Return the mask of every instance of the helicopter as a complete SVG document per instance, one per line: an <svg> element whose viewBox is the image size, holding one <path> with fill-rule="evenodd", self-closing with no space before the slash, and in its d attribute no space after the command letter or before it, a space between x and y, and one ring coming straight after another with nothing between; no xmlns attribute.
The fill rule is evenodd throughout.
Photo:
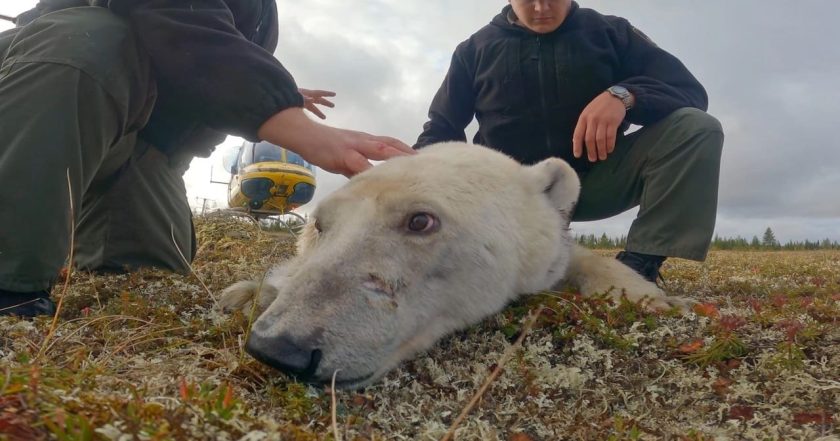
<svg viewBox="0 0 840 441"><path fill-rule="evenodd" d="M298 154L280 146L265 141L257 142L244 141L242 145L223 158L223 166L231 176L228 182L228 206L234 211L248 214L258 220L273 217L291 216L302 222L306 222L303 217L292 211L312 200L316 187L315 168Z"/></svg>

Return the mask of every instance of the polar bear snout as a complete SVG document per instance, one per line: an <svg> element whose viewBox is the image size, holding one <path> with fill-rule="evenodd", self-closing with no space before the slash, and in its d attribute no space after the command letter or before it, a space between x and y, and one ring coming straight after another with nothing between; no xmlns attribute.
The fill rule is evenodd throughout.
<svg viewBox="0 0 840 441"><path fill-rule="evenodd" d="M319 247L311 249L291 263L282 277L275 277L276 271L264 281L278 295L253 323L245 347L246 352L257 360L300 381L314 384L328 382L336 371L336 386L343 388L359 387L375 379L380 367L388 361L394 347L404 340L405 327L414 327L412 320L399 317L403 309L398 307L408 285L403 277L385 268L374 268L363 259L344 253L339 254L333 249Z"/></svg>
<svg viewBox="0 0 840 441"><path fill-rule="evenodd" d="M245 351L259 361L303 381L313 380L323 356L322 350L313 347L315 342L308 339L296 339L286 334L266 337L256 333L252 333L246 343Z"/></svg>

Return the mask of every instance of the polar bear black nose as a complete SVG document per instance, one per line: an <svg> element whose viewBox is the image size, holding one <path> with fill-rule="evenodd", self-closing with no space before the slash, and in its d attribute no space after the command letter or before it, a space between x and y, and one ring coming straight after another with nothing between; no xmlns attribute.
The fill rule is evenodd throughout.
<svg viewBox="0 0 840 441"><path fill-rule="evenodd" d="M249 337L245 348L248 353L259 361L305 382L314 377L322 357L321 349L311 349L300 343L296 342L287 335L263 337L253 332Z"/></svg>

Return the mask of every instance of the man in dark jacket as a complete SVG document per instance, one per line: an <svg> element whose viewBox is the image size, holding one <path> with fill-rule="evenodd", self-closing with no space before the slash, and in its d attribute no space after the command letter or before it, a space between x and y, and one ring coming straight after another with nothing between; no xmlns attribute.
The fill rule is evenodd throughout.
<svg viewBox="0 0 840 441"><path fill-rule="evenodd" d="M662 49L624 19L582 8L570 0L509 0L509 5L487 25L457 47L448 72L431 105L429 119L414 148L442 141L466 139L464 129L475 116L479 127L473 141L501 151L526 164L552 157L564 158L577 170L583 184L573 221L589 221L611 217L638 205L640 210L628 234L627 248L616 257L653 282L666 256L705 260L715 224L719 168L723 137L719 122L705 112L708 100L704 89L679 60ZM644 126L636 132L625 134L630 124Z"/></svg>
<svg viewBox="0 0 840 441"><path fill-rule="evenodd" d="M352 175L370 166L367 159L378 160L413 151L399 140L329 127L307 118L303 106L320 114L313 104L331 104L317 91L304 99L291 76L272 54L277 42L277 13L274 0L197 0L186 2L167 0L42 0L34 10L18 16L18 27L0 35L0 313L27 316L54 313L48 292L70 252L71 237L75 237L75 263L81 268L112 270L150 266L186 271L195 251L195 239L182 176L193 156L207 156L226 134L283 145L328 171Z"/></svg>

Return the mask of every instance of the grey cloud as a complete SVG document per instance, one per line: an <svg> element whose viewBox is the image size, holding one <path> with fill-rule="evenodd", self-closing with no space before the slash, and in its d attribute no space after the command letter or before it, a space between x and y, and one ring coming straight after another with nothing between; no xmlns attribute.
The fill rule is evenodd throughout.
<svg viewBox="0 0 840 441"><path fill-rule="evenodd" d="M831 219L840 225L840 199L835 190L840 179L840 149L835 135L840 109L840 88L832 86L840 75L840 47L832 42L840 40L840 31L835 23L840 4L826 0L801 3L777 0L726 2L722 0L708 1L668 2L648 0L641 2L595 1L586 3L598 4L628 18L660 44L683 60L706 86L710 96L710 112L722 120L727 137L722 164L720 203L720 216L751 221L757 219L799 215L799 224L810 218Z"/></svg>
<svg viewBox="0 0 840 441"><path fill-rule="evenodd" d="M408 106L401 96L403 81L398 64L394 62L394 57L384 51L362 45L343 35L333 35L326 37L305 32L296 23L289 23L285 29L290 38L282 43L277 55L294 75L300 87L328 89L336 92L336 109L327 111L328 123L338 126L395 136L407 142L416 135L416 128L405 122L415 119L407 113L416 106Z"/></svg>
<svg viewBox="0 0 840 441"><path fill-rule="evenodd" d="M840 14L840 3L830 0L814 0L804 3L776 0L689 0L677 2L662 0L580 0L581 5L627 18L660 45L681 59L704 84L710 95L710 112L721 120L727 135L722 167L718 234L757 235L777 221L779 239L829 236L840 240L840 202L840 142L836 141L840 100L840 44L840 28L834 22ZM282 29L278 58L288 66L302 87L317 87L337 90L337 108L328 112L329 124L395 136L412 144L425 120L427 108L445 73L453 47L486 23L508 2L503 0L425 1L376 0L362 3L321 0L301 9L280 1ZM633 215L629 213L615 219L580 225L583 230L626 232ZM342 183L343 179L320 173L317 200Z"/></svg>
<svg viewBox="0 0 840 441"><path fill-rule="evenodd" d="M722 120L727 136L722 166L718 234L751 236L771 225L781 240L829 237L840 240L840 143L837 139L840 111L840 44L840 26L836 25L840 4L834 0L794 2L787 0L633 0L579 0L580 5L627 18L662 47L678 56L706 86L710 96L710 112ZM427 108L445 73L453 47L491 19L508 1L466 0L455 2L440 0L373 0L362 2L319 0L302 5L280 0L281 40L277 54L303 87L332 89L338 92L337 108L328 111L328 124L397 137L412 144L425 120ZM578 230L619 234L625 233L633 217L631 212L611 220L577 225ZM343 183L345 178L320 172L316 201ZM190 174L192 192L207 192L207 178L196 171ZM4 13L15 13L33 6L34 1L5 2ZM207 161L197 161L196 167L208 168Z"/></svg>

